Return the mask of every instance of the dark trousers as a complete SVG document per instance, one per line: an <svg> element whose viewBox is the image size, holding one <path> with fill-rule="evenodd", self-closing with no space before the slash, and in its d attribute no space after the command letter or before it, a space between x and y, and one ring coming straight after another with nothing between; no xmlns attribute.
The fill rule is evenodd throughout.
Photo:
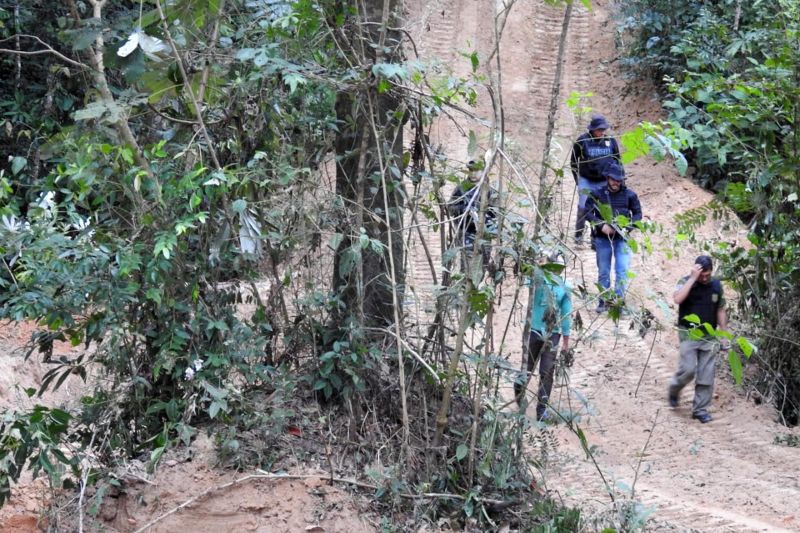
<svg viewBox="0 0 800 533"><path fill-rule="evenodd" d="M557 347L560 341L561 335L557 333L552 334L548 340L544 339L539 332L531 331L529 339L526 357L526 372L514 385L516 401L521 401L537 361L539 362L539 384L537 396L537 419L541 419L546 411L553 385Z"/></svg>

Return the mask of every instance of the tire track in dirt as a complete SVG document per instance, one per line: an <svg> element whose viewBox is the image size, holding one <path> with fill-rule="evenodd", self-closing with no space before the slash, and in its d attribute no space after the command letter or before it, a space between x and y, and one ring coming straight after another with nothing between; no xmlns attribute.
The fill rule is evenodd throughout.
<svg viewBox="0 0 800 533"><path fill-rule="evenodd" d="M800 497L796 474L779 474L779 467L787 461L787 450L772 444L773 434L758 426L737 424L739 418L752 416L747 405L731 391L727 379L721 375L717 388L722 390L716 400L715 421L706 427L690 419L691 390L685 391L682 405L674 411L667 408L665 398L666 380L674 369L659 356L663 346L653 354L646 376L658 375L657 384L645 378L637 399L632 397L643 365L643 356L649 348L649 338L628 337L617 343L620 357L609 366L608 358L599 358L587 364L577 363L572 375L572 385L584 395L592 406L593 415L578 422L586 433L590 445L598 446L597 460L614 487L617 479L630 486L653 419L660 408L658 420L641 466L636 493L639 500L655 509L654 517L663 524L712 531L784 531L780 520L793 517L790 511ZM563 427L556 430L563 440L565 449L573 449L572 461L556 463L550 471L552 484L573 495L571 500L584 506L589 501L609 501L594 465L579 457L571 436ZM735 466L728 465L728 458L735 458ZM563 400L558 408L565 409Z"/></svg>
<svg viewBox="0 0 800 533"><path fill-rule="evenodd" d="M517 2L508 20L501 44L504 100L506 104L506 123L510 136L524 147L525 152L537 171L541 163L540 158L544 147L543 143L555 72L560 29L563 16L563 9L548 6L541 2Z"/></svg>

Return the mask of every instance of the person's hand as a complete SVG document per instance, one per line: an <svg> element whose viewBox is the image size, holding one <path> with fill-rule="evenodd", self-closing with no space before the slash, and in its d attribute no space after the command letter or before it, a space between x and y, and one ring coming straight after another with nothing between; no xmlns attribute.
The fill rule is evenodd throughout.
<svg viewBox="0 0 800 533"><path fill-rule="evenodd" d="M601 227L601 232L607 236L611 237L615 234L615 230L614 229L611 225L607 224L603 224L602 229Z"/></svg>
<svg viewBox="0 0 800 533"><path fill-rule="evenodd" d="M703 270L702 266L698 264L694 264L690 273L690 277L695 281L698 279Z"/></svg>

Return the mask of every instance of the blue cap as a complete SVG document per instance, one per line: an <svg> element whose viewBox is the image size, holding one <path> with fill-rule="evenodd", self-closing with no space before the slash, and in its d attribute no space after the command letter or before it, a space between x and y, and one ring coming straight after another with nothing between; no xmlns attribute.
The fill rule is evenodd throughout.
<svg viewBox="0 0 800 533"><path fill-rule="evenodd" d="M605 178L611 178L617 181L621 182L625 180L625 173L623 168L620 163L613 159L609 159L603 167L601 175Z"/></svg>
<svg viewBox="0 0 800 533"><path fill-rule="evenodd" d="M696 258L695 263L701 266L703 272L712 271L713 265L711 257L707 255L701 255Z"/></svg>
<svg viewBox="0 0 800 533"><path fill-rule="evenodd" d="M600 130L605 130L610 129L610 125L604 116L600 114L595 114L597 115L593 115L591 121L587 127L587 131Z"/></svg>

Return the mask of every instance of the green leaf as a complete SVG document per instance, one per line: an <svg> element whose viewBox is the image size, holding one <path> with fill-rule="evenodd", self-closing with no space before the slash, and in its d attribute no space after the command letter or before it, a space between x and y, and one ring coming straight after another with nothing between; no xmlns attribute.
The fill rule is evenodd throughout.
<svg viewBox="0 0 800 533"><path fill-rule="evenodd" d="M23 157L19 156L14 156L11 163L11 170L13 175L17 175L27 164L27 159Z"/></svg>
<svg viewBox="0 0 800 533"><path fill-rule="evenodd" d="M378 82L377 89L377 90L379 94L383 94L390 90L391 86L390 82L386 79L382 79Z"/></svg>
<svg viewBox="0 0 800 533"><path fill-rule="evenodd" d="M257 50L253 48L245 48L238 50L235 56L236 59L242 61L246 61L254 59L256 55Z"/></svg>
<svg viewBox="0 0 800 533"><path fill-rule="evenodd" d="M159 305L162 303L160 289L152 287L146 290L145 295L147 299L152 301Z"/></svg>
<svg viewBox="0 0 800 533"><path fill-rule="evenodd" d="M154 255L163 255L164 259L169 259L171 255L171 252L177 244L177 236L173 233L163 233L157 238L154 250Z"/></svg>
<svg viewBox="0 0 800 533"><path fill-rule="evenodd" d="M650 153L650 146L645 139L646 133L643 127L639 125L636 129L624 133L620 138L621 142L625 149L621 156L622 164L627 164L637 159Z"/></svg>
<svg viewBox="0 0 800 533"><path fill-rule="evenodd" d="M676 169L677 169L681 176L685 176L688 170L688 163L685 157L682 153L678 153L674 160Z"/></svg>
<svg viewBox="0 0 800 533"><path fill-rule="evenodd" d="M743 368L742 363L738 355L734 350L729 350L728 354L728 358L731 368L732 373L735 381L737 385L741 385L743 373Z"/></svg>
<svg viewBox="0 0 800 533"><path fill-rule="evenodd" d="M286 85L289 86L291 94L295 92L299 85L304 85L307 83L307 79L297 73L293 72L283 72L283 80Z"/></svg>
<svg viewBox="0 0 800 533"><path fill-rule="evenodd" d="M477 51L476 51L471 54L470 55L470 60L473 74L475 71L476 73L480 63Z"/></svg>
<svg viewBox="0 0 800 533"><path fill-rule="evenodd" d="M736 338L737 345L738 345L745 357L749 359L756 349L754 345L749 342L746 338L740 336Z"/></svg>
<svg viewBox="0 0 800 533"><path fill-rule="evenodd" d="M366 249L368 248L370 244L370 240L367 234L363 232L363 229L362 232L359 236L359 243L362 250Z"/></svg>
<svg viewBox="0 0 800 533"><path fill-rule="evenodd" d="M344 235L341 233L334 233L331 237L329 242L329 246L332 250L336 251L341 243L343 239Z"/></svg>
<svg viewBox="0 0 800 533"><path fill-rule="evenodd" d="M232 209L237 213L241 213L246 209L247 205L247 204L246 200L242 199L237 199L239 200L234 201L232 205Z"/></svg>
<svg viewBox="0 0 800 533"><path fill-rule="evenodd" d="M601 218L609 224L613 222L613 211L610 205L601 203L597 206L599 210Z"/></svg>
<svg viewBox="0 0 800 533"><path fill-rule="evenodd" d="M697 314L690 314L685 316L682 318L687 322L699 325L702 322Z"/></svg>
<svg viewBox="0 0 800 533"><path fill-rule="evenodd" d="M393 78L404 79L407 77L407 70L401 65L393 63L377 63L372 68L372 73L377 77Z"/></svg>
<svg viewBox="0 0 800 533"><path fill-rule="evenodd" d="M88 25L88 26L75 33L76 37L73 43L73 49L77 51L84 50L93 44L101 33L103 29L98 25Z"/></svg>
<svg viewBox="0 0 800 533"><path fill-rule="evenodd" d="M688 331L688 337L692 340L696 341L701 340L705 337L704 336L702 329L698 328L693 328Z"/></svg>
<svg viewBox="0 0 800 533"><path fill-rule="evenodd" d="M469 451L469 449L464 443L458 445L456 452L456 459L460 461L464 459L467 455Z"/></svg>

